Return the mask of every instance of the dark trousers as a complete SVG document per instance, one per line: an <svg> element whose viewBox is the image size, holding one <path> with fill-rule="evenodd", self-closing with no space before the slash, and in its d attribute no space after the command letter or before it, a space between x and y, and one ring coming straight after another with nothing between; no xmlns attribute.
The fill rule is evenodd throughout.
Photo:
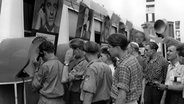
<svg viewBox="0 0 184 104"><path fill-rule="evenodd" d="M168 90L166 96L165 104L184 104L184 99L182 97L182 91L174 91Z"/></svg>
<svg viewBox="0 0 184 104"><path fill-rule="evenodd" d="M82 104L82 101L80 99L80 93L78 92L72 92L71 90L70 95L70 104Z"/></svg>
<svg viewBox="0 0 184 104"><path fill-rule="evenodd" d="M144 95L144 104L160 104L160 101L162 97L163 93L163 91L159 90L157 89L159 88L150 85L146 85Z"/></svg>
<svg viewBox="0 0 184 104"><path fill-rule="evenodd" d="M100 101L92 103L93 104L109 104L111 102L107 101Z"/></svg>

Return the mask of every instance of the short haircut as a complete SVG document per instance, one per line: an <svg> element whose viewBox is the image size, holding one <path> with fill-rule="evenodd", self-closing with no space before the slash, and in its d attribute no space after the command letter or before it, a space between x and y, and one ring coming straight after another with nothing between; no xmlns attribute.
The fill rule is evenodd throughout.
<svg viewBox="0 0 184 104"><path fill-rule="evenodd" d="M129 44L131 47L132 48L137 52L139 52L139 45L135 42L130 42Z"/></svg>
<svg viewBox="0 0 184 104"><path fill-rule="evenodd" d="M101 53L106 54L110 56L110 54L108 50L108 47L102 47L101 49Z"/></svg>
<svg viewBox="0 0 184 104"><path fill-rule="evenodd" d="M159 47L158 47L157 43L153 42L149 42L145 45L149 45L152 50L153 50L153 49L157 51Z"/></svg>
<svg viewBox="0 0 184 104"><path fill-rule="evenodd" d="M86 53L95 54L99 53L100 52L100 48L98 44L97 43L92 41L89 41L84 44L84 48L83 48Z"/></svg>
<svg viewBox="0 0 184 104"><path fill-rule="evenodd" d="M180 56L184 57L184 43L183 43L179 45L178 45L176 50L177 50L179 56Z"/></svg>
<svg viewBox="0 0 184 104"><path fill-rule="evenodd" d="M72 49L77 49L78 48L82 50L83 50L84 41L82 39L76 38L77 39L72 39L69 44Z"/></svg>
<svg viewBox="0 0 184 104"><path fill-rule="evenodd" d="M129 42L127 39L126 35L124 34L119 33L115 33L111 35L110 35L107 40L110 45L114 47L116 46L120 46L122 50L126 50L127 46L128 46Z"/></svg>
<svg viewBox="0 0 184 104"><path fill-rule="evenodd" d="M46 51L48 53L54 53L55 49L54 44L52 42L48 41L45 41L41 43L39 47L39 49L41 52Z"/></svg>

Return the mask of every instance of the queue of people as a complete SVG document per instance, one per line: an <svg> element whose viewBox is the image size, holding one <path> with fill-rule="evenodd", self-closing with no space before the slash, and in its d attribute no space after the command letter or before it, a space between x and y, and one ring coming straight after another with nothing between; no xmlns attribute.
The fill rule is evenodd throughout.
<svg viewBox="0 0 184 104"><path fill-rule="evenodd" d="M71 40L69 44L70 48L65 55L65 60L62 64L54 54L54 45L48 41L44 41L39 47L39 57L41 57L38 63L41 63L41 65L35 67L34 78L33 76L32 86L35 92L38 92L40 96L38 104L184 104L184 44L173 45L167 46L167 59L157 53L159 46L154 42L149 42L144 45L144 55L141 55L139 51L139 44L135 42L129 42L125 34L116 33L109 36L107 40L109 45L102 47L95 42L90 41L86 42L78 38Z"/></svg>

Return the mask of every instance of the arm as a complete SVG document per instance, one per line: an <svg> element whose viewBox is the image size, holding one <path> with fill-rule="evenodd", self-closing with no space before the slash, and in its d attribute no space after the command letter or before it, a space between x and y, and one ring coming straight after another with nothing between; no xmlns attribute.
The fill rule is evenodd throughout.
<svg viewBox="0 0 184 104"><path fill-rule="evenodd" d="M83 59L79 59L83 61L79 61L77 65L73 67L72 71L70 71L69 76L69 81L76 80L81 80L87 67L88 63L87 61L82 58Z"/></svg>
<svg viewBox="0 0 184 104"><path fill-rule="evenodd" d="M165 90L164 90L160 103L161 104L165 104L165 100L167 91Z"/></svg>
<svg viewBox="0 0 184 104"><path fill-rule="evenodd" d="M84 92L84 99L83 104L91 104L92 102L93 94L88 92Z"/></svg>
<svg viewBox="0 0 184 104"><path fill-rule="evenodd" d="M93 69L87 69L86 75L82 85L82 89L81 87L82 91L82 95L84 95L83 98L83 102L84 100L83 104L91 104L92 102L92 98L94 93L96 93L96 89L97 85L96 87L96 82L95 71L94 73Z"/></svg>
<svg viewBox="0 0 184 104"><path fill-rule="evenodd" d="M162 78L163 76L162 82L166 83L165 82L167 77L168 67L169 64L167 60L164 59L162 69L162 74L163 72L162 76L163 74Z"/></svg>
<svg viewBox="0 0 184 104"><path fill-rule="evenodd" d="M143 90L142 88L141 100L141 104L144 104L144 97L145 87L146 83L145 82L145 78L143 78L142 85Z"/></svg>
<svg viewBox="0 0 184 104"><path fill-rule="evenodd" d="M43 81L46 71L48 70L46 66L41 66L39 70L34 72L34 75L32 81L32 87L34 91L35 91L39 90L42 86Z"/></svg>
<svg viewBox="0 0 184 104"><path fill-rule="evenodd" d="M68 69L69 64L73 56L73 51L74 50L71 49L67 50L67 51L65 55L65 60L63 68L62 78L61 82L64 83L68 82L69 78L69 74Z"/></svg>
<svg viewBox="0 0 184 104"><path fill-rule="evenodd" d="M62 78L61 82L64 83L68 82L69 77L68 76L69 72L68 71L68 65L64 65L63 68Z"/></svg>
<svg viewBox="0 0 184 104"><path fill-rule="evenodd" d="M170 90L179 91L183 91L184 85L183 84L175 85L170 85L158 84L158 87L163 90L167 89Z"/></svg>
<svg viewBox="0 0 184 104"><path fill-rule="evenodd" d="M177 91L183 91L184 86L183 81L184 77L183 79L183 75L182 74L181 82L174 82L179 84L173 85L172 85L168 83L167 82L167 79L166 82L167 83L166 85L162 84L159 84L159 86L161 89L165 89ZM167 72L167 77L169 77L168 74ZM183 73L184 73L184 72L180 72Z"/></svg>
<svg viewBox="0 0 184 104"><path fill-rule="evenodd" d="M119 94L118 95L117 99L116 100L115 104L125 104L126 97L127 93L129 90L129 84L131 80L130 74L130 70L126 67L122 66L124 67L120 67L120 69L115 69L118 70L119 70L119 81L117 85Z"/></svg>
<svg viewBox="0 0 184 104"><path fill-rule="evenodd" d="M38 13L37 19L36 20L35 29L40 29L41 26L45 25L46 21L45 14L42 7L41 9L40 7L40 9Z"/></svg>
<svg viewBox="0 0 184 104"><path fill-rule="evenodd" d="M122 89L118 90L119 93L117 98L115 102L115 104L125 104L126 94L127 93L123 90Z"/></svg>
<svg viewBox="0 0 184 104"><path fill-rule="evenodd" d="M170 85L168 86L168 90L169 90L182 91L184 87L184 85L180 84L182 85Z"/></svg>

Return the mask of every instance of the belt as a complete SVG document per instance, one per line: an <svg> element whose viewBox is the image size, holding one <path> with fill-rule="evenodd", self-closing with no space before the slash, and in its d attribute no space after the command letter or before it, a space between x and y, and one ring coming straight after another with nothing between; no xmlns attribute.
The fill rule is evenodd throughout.
<svg viewBox="0 0 184 104"><path fill-rule="evenodd" d="M138 104L136 100L132 101L125 104ZM115 99L111 97L111 103L114 104L115 104L116 99Z"/></svg>
<svg viewBox="0 0 184 104"><path fill-rule="evenodd" d="M132 101L128 103L125 104L138 104L137 101Z"/></svg>
<svg viewBox="0 0 184 104"><path fill-rule="evenodd" d="M155 83L151 82L147 82L146 85L147 86L157 87L157 85Z"/></svg>
<svg viewBox="0 0 184 104"><path fill-rule="evenodd" d="M62 96L52 97L48 97L42 94L40 94L40 98L53 99L60 99L64 97Z"/></svg>

